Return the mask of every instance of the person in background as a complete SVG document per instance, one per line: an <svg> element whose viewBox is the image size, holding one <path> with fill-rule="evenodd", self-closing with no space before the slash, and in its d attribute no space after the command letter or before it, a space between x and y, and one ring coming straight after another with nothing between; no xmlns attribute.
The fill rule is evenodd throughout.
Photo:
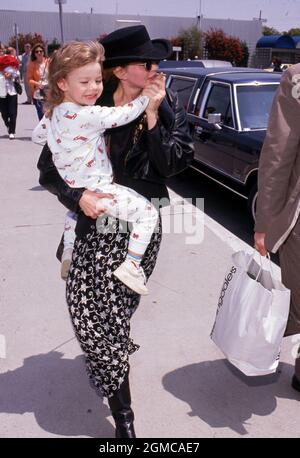
<svg viewBox="0 0 300 458"><path fill-rule="evenodd" d="M18 61L19 63L18 55L17 57L16 49L13 47L7 47L6 54L14 56Z"/></svg>
<svg viewBox="0 0 300 458"><path fill-rule="evenodd" d="M140 296L124 286L111 272L125 260L130 234L119 220L111 220L104 216L100 223L98 216L104 213L100 206L102 195L82 188L69 188L55 168L50 149L45 146L38 162L40 173L40 184L56 195L67 208L78 213L75 244L67 284L66 298L77 339L85 355L88 374L92 385L98 393L107 398L116 425L115 436L122 438L135 438L134 415L131 403L129 376L129 356L140 347L130 338L130 319L140 303ZM121 106L134 100L147 85L150 101L144 114L130 124L113 129L106 133L106 140L113 169L115 182L133 189L156 205L158 209L169 201L165 178L183 171L192 161L194 151L184 108L180 104L177 94L165 89L164 79L157 76L159 61L170 57L172 50L170 41L162 39L150 39L147 29L142 25L121 28L106 36L102 42L105 50L104 73L104 90L96 104L108 106ZM151 239L141 264L148 279L154 269L162 237L161 217L159 223ZM152 413L144 409L145 416Z"/></svg>
<svg viewBox="0 0 300 458"><path fill-rule="evenodd" d="M282 64L281 60L277 58L274 58L273 63L273 72L282 72L281 64Z"/></svg>
<svg viewBox="0 0 300 458"><path fill-rule="evenodd" d="M300 283L299 279L300 265L300 132L299 124L300 120L300 63L284 71L276 96L273 102L266 136L260 158L258 174L258 192L254 241L256 248L263 257L269 252L275 253L279 250L280 263L282 274L282 282L291 292L290 311L285 336L300 334ZM300 393L300 347L295 363L295 370L292 380L292 387Z"/></svg>
<svg viewBox="0 0 300 458"><path fill-rule="evenodd" d="M8 48L7 54L0 56L0 110L2 118L8 131L10 141L11 140L15 139L16 126L18 106L18 96L14 85L14 81L19 78L20 74L18 69L19 67L19 62L13 54L12 48Z"/></svg>
<svg viewBox="0 0 300 458"><path fill-rule="evenodd" d="M30 89L27 77L27 70L28 66L31 56L31 44L27 42L24 46L24 52L22 55L22 60L20 70L21 79L22 79L24 83L24 87L27 98L27 100L22 104L32 104L32 99L30 91Z"/></svg>
<svg viewBox="0 0 300 458"><path fill-rule="evenodd" d="M45 91L48 81L48 60L45 56L45 47L39 43L33 46L31 53L30 61L27 68L27 79L30 89L30 93L37 112L38 118L40 121L42 118L44 113Z"/></svg>

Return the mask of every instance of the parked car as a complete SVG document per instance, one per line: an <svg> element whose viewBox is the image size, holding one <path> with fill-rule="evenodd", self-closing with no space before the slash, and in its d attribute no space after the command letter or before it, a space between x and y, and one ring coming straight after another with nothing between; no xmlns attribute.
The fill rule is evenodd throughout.
<svg viewBox="0 0 300 458"><path fill-rule="evenodd" d="M163 69L167 76L167 87L177 92L186 110L195 146L195 157L192 167L208 177L248 200L248 208L254 219L257 194L257 176L259 156L265 137L272 100L280 82L281 74L275 73L269 73L262 70L236 67L237 68L217 68Z"/></svg>
<svg viewBox="0 0 300 458"><path fill-rule="evenodd" d="M232 66L231 62L218 60L208 59L203 59L201 60L166 60L160 61L159 65L159 69L170 68L181 68L202 67L208 68L213 67L232 67Z"/></svg>

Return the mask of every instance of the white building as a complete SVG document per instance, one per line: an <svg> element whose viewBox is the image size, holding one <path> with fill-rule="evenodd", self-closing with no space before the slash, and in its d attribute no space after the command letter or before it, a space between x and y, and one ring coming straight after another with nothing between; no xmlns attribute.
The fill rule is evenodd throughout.
<svg viewBox="0 0 300 458"><path fill-rule="evenodd" d="M180 30L199 24L197 18L189 18L158 16L145 16L101 14L75 13L63 13L63 23L64 37L65 41L76 39L80 40L95 39L101 35L109 33L117 28L135 24L132 22L126 22L126 20L133 21L144 24L148 30L151 38L169 38L177 36ZM18 30L21 34L39 32L45 40L51 43L55 37L60 42L60 29L59 14L54 12L16 11L4 10L0 10L0 42L7 44L9 40L14 34L14 24L17 24ZM262 23L258 20L211 19L207 18L201 18L201 29L205 32L212 28L222 29L225 33L239 38L247 43L251 56L255 50L256 44L262 34Z"/></svg>

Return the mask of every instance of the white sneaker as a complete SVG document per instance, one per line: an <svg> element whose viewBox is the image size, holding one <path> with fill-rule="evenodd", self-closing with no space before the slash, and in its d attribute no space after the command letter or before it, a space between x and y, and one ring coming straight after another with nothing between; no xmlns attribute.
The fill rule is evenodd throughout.
<svg viewBox="0 0 300 458"><path fill-rule="evenodd" d="M9 138L10 140L15 139L15 134L11 134L13 133L9 134Z"/></svg>
<svg viewBox="0 0 300 458"><path fill-rule="evenodd" d="M61 262L61 277L63 280L67 280L72 260L72 255L73 251L71 248L67 248L69 249L64 250L62 255Z"/></svg>
<svg viewBox="0 0 300 458"><path fill-rule="evenodd" d="M141 295L146 295L149 293L147 288L145 284L146 280L144 272L142 268L131 261L125 260L113 273L118 279L131 289Z"/></svg>

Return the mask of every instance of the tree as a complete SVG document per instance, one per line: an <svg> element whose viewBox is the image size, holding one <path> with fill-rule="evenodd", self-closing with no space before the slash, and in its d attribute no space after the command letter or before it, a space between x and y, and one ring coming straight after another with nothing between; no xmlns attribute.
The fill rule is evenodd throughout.
<svg viewBox="0 0 300 458"><path fill-rule="evenodd" d="M174 36L176 37L172 37L171 36L170 41L173 47L174 46L183 47L183 41L182 37L178 37Z"/></svg>
<svg viewBox="0 0 300 458"><path fill-rule="evenodd" d="M35 44L40 43L46 48L46 42L41 35L41 34L37 33L31 34L32 33L23 34L19 33L18 36L18 40L19 54L25 53L24 52L24 45L27 43L31 44L32 48ZM10 37L8 45L13 47L16 48L16 38L17 37L14 36Z"/></svg>
<svg viewBox="0 0 300 458"><path fill-rule="evenodd" d="M292 36L299 35L300 35L300 28L291 28L287 33L287 34Z"/></svg>
<svg viewBox="0 0 300 458"><path fill-rule="evenodd" d="M264 26L263 27L263 35L267 36L274 35L281 35L281 33L276 29L272 27Z"/></svg>
<svg viewBox="0 0 300 458"><path fill-rule="evenodd" d="M241 42L238 38L231 36L227 36L222 29L215 29L211 28L209 31L204 34L205 40L205 48L207 53L208 59L225 60L230 62L235 65L240 65L244 57L244 52L243 47Z"/></svg>
<svg viewBox="0 0 300 458"><path fill-rule="evenodd" d="M171 43L172 47L181 47L182 51L184 46L184 45L183 41L181 37L175 37L177 36L173 37L172 37L169 39ZM175 60L176 58L176 54L174 51L171 56L168 58L171 60ZM183 55L183 53L184 52L180 51L180 55Z"/></svg>
<svg viewBox="0 0 300 458"><path fill-rule="evenodd" d="M197 26L192 26L191 28L185 29L180 30L177 40L182 44L178 45L183 47L183 59L194 59L196 55L198 57L202 56L201 39L202 35Z"/></svg>
<svg viewBox="0 0 300 458"><path fill-rule="evenodd" d="M49 55L50 57L53 52L61 47L61 43L57 40L59 39L54 38L52 42L48 43L47 48L48 57Z"/></svg>
<svg viewBox="0 0 300 458"><path fill-rule="evenodd" d="M250 55L248 46L246 42L245 41L241 41L241 45L243 52L243 57L241 61L239 62L238 66L245 67L249 66L248 65L249 55Z"/></svg>

